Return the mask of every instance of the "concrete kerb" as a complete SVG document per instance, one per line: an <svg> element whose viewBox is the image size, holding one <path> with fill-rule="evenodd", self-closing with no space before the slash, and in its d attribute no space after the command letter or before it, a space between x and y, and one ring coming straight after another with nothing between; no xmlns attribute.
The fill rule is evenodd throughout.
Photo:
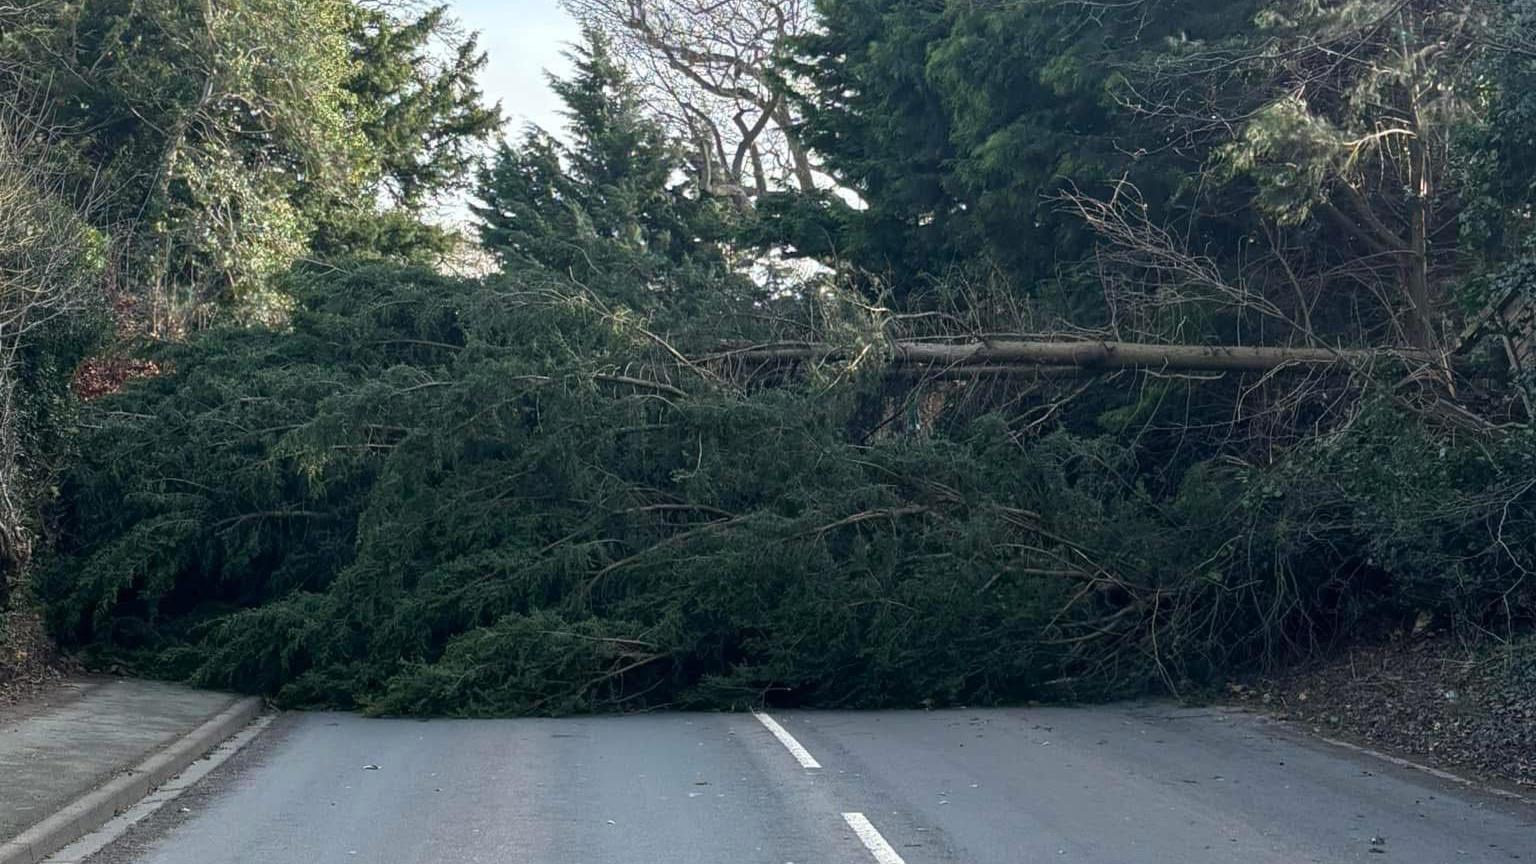
<svg viewBox="0 0 1536 864"><path fill-rule="evenodd" d="M262 710L262 700L250 696L239 700L186 735L149 757L127 773L116 777L67 805L58 812L25 830L20 835L0 845L0 864L39 864L48 856L102 825L146 796L155 788L175 776L254 720Z"/></svg>

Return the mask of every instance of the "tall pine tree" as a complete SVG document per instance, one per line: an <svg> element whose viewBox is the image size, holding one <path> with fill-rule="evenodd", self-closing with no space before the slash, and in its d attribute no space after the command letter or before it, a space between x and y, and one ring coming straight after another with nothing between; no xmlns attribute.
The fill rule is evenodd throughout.
<svg viewBox="0 0 1536 864"><path fill-rule="evenodd" d="M728 209L699 191L678 148L642 110L636 87L599 31L588 30L582 43L568 52L576 68L570 79L551 78L551 86L565 104L566 128L564 138L534 126L517 145L502 142L492 165L482 172L475 212L483 245L511 269L533 264L564 275L613 301L638 310L652 310L697 297L693 290L704 281L730 282L740 289L746 285L731 277L727 249L729 233Z"/></svg>
<svg viewBox="0 0 1536 864"><path fill-rule="evenodd" d="M371 161L365 184L340 199L315 189L305 199L305 213L316 223L312 243L318 256L382 257L430 263L451 250L459 242L456 234L421 219L423 211L445 195L462 191L472 183L480 146L494 134L501 122L499 106L487 105L476 79L487 61L474 36L460 37L446 6L433 7L410 19L375 5L356 3L350 7L348 26L353 71L345 86L359 108L354 119L366 140Z"/></svg>

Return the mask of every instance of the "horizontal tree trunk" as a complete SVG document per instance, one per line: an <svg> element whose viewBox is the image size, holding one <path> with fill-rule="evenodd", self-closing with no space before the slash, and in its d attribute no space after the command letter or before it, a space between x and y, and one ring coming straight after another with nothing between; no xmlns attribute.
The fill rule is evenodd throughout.
<svg viewBox="0 0 1536 864"><path fill-rule="evenodd" d="M980 363L966 365L900 364L893 365L888 371L893 376L931 379L956 380L1015 377L1034 379L1069 379L1091 377L1120 370L1113 369L1019 363Z"/></svg>
<svg viewBox="0 0 1536 864"><path fill-rule="evenodd" d="M1016 367L1024 365L1086 369L1139 369L1161 371L1218 371L1263 372L1287 366L1368 365L1385 360L1444 365L1444 359L1435 352L1418 349L1344 349L1237 346L1171 345L1102 341L1024 341L1008 340L952 344L899 341L892 345L892 364L904 367L964 367L972 375L982 367ZM824 345L792 345L744 349L715 358L747 362L817 361L846 359L846 350Z"/></svg>

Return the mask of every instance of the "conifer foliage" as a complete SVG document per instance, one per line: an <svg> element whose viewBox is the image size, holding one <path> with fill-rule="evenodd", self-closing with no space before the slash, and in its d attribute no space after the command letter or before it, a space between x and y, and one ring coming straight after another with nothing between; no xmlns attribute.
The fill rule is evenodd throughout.
<svg viewBox="0 0 1536 864"><path fill-rule="evenodd" d="M701 194L678 149L642 110L636 87L613 56L606 36L590 29L584 42L567 53L575 69L569 80L551 79L551 86L566 106L565 140L535 126L515 145L504 142L479 180L479 204L473 207L483 245L508 266L535 265L566 274L637 311L651 314L669 305L698 303L710 290L684 290L684 282L706 278L731 285L734 291L748 290L744 282L730 275L725 245L731 226L720 201Z"/></svg>
<svg viewBox="0 0 1536 864"><path fill-rule="evenodd" d="M574 50L574 77L553 83L569 109L563 138L538 130L500 149L480 177L476 217L499 274L466 280L396 263L336 259L288 270L279 287L295 304L281 327L220 326L156 351L164 374L89 405L79 464L61 489L55 558L39 586L56 634L88 656L205 684L271 694L286 704L360 706L380 713L512 714L763 703L906 706L1192 690L1257 664L1297 658L1362 625L1430 615L1512 629L1536 618L1536 440L1529 428L1445 422L1440 377L1368 368L1294 387L1271 375L1204 380L1134 371L1115 378L1024 376L1019 369L943 368L905 376L881 363L893 335L952 345L1045 320L1252 339L1254 314L1302 321L1264 293L1273 283L1243 281L1243 256L1191 255L1148 220L1196 207L1178 167L1216 135L1208 128L1134 157L1110 138L1129 125L1152 137L1174 128L1112 116L1126 81L1113 57L1141 53L1140 29L1077 32L1068 55L1044 62L1050 41L1009 35L1052 32L1078 4L1007 6L826 0L826 28L801 44L807 139L864 208L812 194L745 207L713 197L643 106L599 31ZM1040 200L1073 173L1100 184L1131 173L1128 158L1151 198L1107 197L1162 271ZM1484 164L1453 175L1480 192L1481 252L1514 245L1527 190L1502 188ZM1223 215L1191 218L1225 243L1263 233L1257 186L1234 173ZM782 286L751 267L784 250L825 255L837 275ZM1174 55L1240 43L1245 19L1220 16L1181 41L1170 17L1157 28ZM1517 99L1501 107L1497 140L1516 140L1525 115ZM1524 269L1513 268L1480 292L1530 292ZM1015 53L1044 69L1026 88L1009 82ZM1524 81L1526 53L1489 72ZM772 235L782 245L753 253L745 239ZM1119 289L1090 297L1090 271ZM1055 129L1051 143L1032 146L1034 124ZM395 161L402 191L417 170Z"/></svg>
<svg viewBox="0 0 1536 864"><path fill-rule="evenodd" d="M159 674L277 696L286 704L361 705L385 713L542 713L670 705L727 706L775 700L824 705L916 705L1185 689L1233 666L1303 650L1310 636L1389 610L1500 611L1511 559L1441 514L1444 503L1494 519L1512 473L1531 470L1529 444L1436 460L1433 439L1399 436L1391 412L1377 414L1352 447L1319 449L1327 474L1196 469L1176 493L1158 496L1123 485L1138 470L1133 452L1112 440L1056 434L1020 448L1001 417L980 417L955 436L850 441L861 385L806 382L747 393L692 372L647 334L538 270L483 284L377 265L298 277L292 330L216 330L162 358L175 371L96 404L96 428L66 491L62 556L41 587L60 635ZM1530 513L1514 509L1502 525L1512 556L1532 554Z"/></svg>

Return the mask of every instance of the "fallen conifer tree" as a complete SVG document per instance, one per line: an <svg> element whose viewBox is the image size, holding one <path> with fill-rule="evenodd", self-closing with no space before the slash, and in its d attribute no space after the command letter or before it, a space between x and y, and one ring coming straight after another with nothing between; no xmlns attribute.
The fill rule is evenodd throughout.
<svg viewBox="0 0 1536 864"><path fill-rule="evenodd" d="M1086 697L1199 687L1236 668L1304 653L1320 638L1386 612L1428 608L1470 616L1529 615L1533 596L1511 574L1536 551L1530 442L1518 437L1448 450L1428 432L1407 432L1391 408L1367 405L1347 436L1322 439L1269 469L1198 460L1171 486L1135 485L1143 455L1115 435L1016 438L1004 416L985 413L931 435L855 435L861 395L885 376L794 380L749 392L699 373L648 333L590 303L514 277L484 284L378 267L298 279L299 306L289 331L222 328L165 355L170 373L93 404L83 464L65 489L60 555L43 585L55 629L69 643L159 674L277 696L284 704L361 706L384 713L506 714L785 702L831 706L977 703L1054 696Z"/></svg>

